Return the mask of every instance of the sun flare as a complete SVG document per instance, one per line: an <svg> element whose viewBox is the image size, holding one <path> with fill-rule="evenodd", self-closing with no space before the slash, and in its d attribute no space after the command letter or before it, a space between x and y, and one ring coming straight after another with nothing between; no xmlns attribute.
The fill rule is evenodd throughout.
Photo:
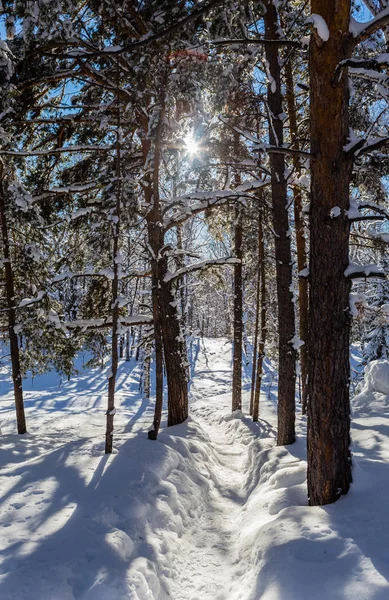
<svg viewBox="0 0 389 600"><path fill-rule="evenodd" d="M192 155L196 154L199 150L199 146L198 142L194 139L192 135L189 135L184 139L186 151L190 154Z"/></svg>

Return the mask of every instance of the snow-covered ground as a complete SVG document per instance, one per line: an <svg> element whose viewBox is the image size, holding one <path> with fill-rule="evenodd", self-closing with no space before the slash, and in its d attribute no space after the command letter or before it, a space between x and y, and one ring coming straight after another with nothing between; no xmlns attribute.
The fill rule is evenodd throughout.
<svg viewBox="0 0 389 600"><path fill-rule="evenodd" d="M113 455L103 456L107 382L100 371L90 371L60 385L57 377L50 374L24 383L29 432L26 436L16 436L9 375L2 374L0 408L1 429L0 452L0 600L341 600L387 600L389 596L389 518L386 504L389 492L389 395L382 393L388 384L383 365L371 368L354 402L353 443L355 481L349 495L333 505L319 509L306 506L305 419L298 417L299 441L287 448L275 446L275 409L276 387L274 371L267 365L259 424L253 424L245 414L230 415L231 347L226 340L205 340L194 343L191 415L186 424L162 430L157 442L149 441L146 434L152 422L153 406L138 395L138 371L133 363L121 363ZM247 368L244 399L247 413L249 372Z"/></svg>

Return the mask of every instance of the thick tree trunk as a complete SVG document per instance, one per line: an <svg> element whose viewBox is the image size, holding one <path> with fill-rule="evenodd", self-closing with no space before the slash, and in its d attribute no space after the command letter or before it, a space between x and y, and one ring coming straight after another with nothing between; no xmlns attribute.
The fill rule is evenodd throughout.
<svg viewBox="0 0 389 600"><path fill-rule="evenodd" d="M292 286L292 263L287 204L287 185L285 177L285 164L283 155L272 153L270 157L272 200L275 237L276 275L277 283L279 352L278 415L278 445L292 444L295 440L295 414L296 352L292 344L292 340L295 335L295 319ZM265 44L266 56L269 72L268 92L269 128L270 145L283 146L282 98L280 60L278 48L275 44ZM265 38L274 40L279 37L279 27L276 8L273 2L266 0L264 20L265 26Z"/></svg>
<svg viewBox="0 0 389 600"><path fill-rule="evenodd" d="M253 402L253 420L254 422L258 421L259 415L259 406L263 367L263 362L265 355L265 346L267 330L266 323L267 312L266 293L266 281L265 258L265 251L263 233L263 211L262 209L259 218L259 230L258 234L259 250L258 255L259 266L260 294L258 309L260 313L260 333L258 347L255 386L255 390Z"/></svg>
<svg viewBox="0 0 389 600"><path fill-rule="evenodd" d="M177 310L177 299L170 284L164 283L164 276L167 271L167 259L161 259L161 270L160 289L161 293L162 331L162 335L164 347L164 353L168 390L168 426L179 424L186 420L188 416L188 378L187 380L188 367L185 338L180 326L179 314Z"/></svg>
<svg viewBox="0 0 389 600"><path fill-rule="evenodd" d="M232 411L241 410L242 406L242 355L243 323L242 313L243 305L243 267L242 263L243 257L242 240L243 242L242 211L241 207L237 204L235 208L235 256L241 261L234 265L234 331L233 354L233 368L232 391Z"/></svg>
<svg viewBox="0 0 389 600"><path fill-rule="evenodd" d="M298 280L299 292L299 332L300 340L305 343L300 347L300 358L302 389L302 413L306 414L307 404L308 355L308 306L309 302L308 289L308 278L305 276L299 276ZM293 189L294 203L294 210L298 273L304 271L308 265L306 244L304 230L304 222L302 210L302 194L301 190L295 186ZM291 60L288 60L285 66L286 94L291 138L294 149L299 150L297 118L292 67ZM297 176L301 176L301 166L299 156L293 156L293 165Z"/></svg>
<svg viewBox="0 0 389 600"><path fill-rule="evenodd" d="M4 173L3 164L0 160L0 215L2 239L4 263L6 296L7 300L8 326L12 371L14 394L18 433L23 434L27 432L26 424L23 395L19 348L17 335L15 331L16 320L14 278L10 254L10 249L6 214L3 181Z"/></svg>
<svg viewBox="0 0 389 600"><path fill-rule="evenodd" d="M153 173L149 175L147 183L144 188L145 198L150 207L147 217L148 225L148 239L152 254L151 262L152 278L152 296L156 361L156 401L154 423L154 430L149 432L149 439L156 439L160 425L161 419L163 399L163 360L162 351L164 356L168 389L168 426L182 423L188 416L188 386L185 341L180 328L179 315L175 296L172 291L171 283L164 280L168 270L168 260L166 255L163 251L164 243L164 235L162 211L159 193L159 174L161 155L162 129L164 110L161 110L155 138ZM145 151L150 151L150 142L145 140Z"/></svg>
<svg viewBox="0 0 389 600"><path fill-rule="evenodd" d="M350 412L349 403L349 334L350 326L349 305L350 281L343 275L348 264L349 221L345 213L349 207L349 187L351 171L351 160L343 150L349 134L348 111L348 76L345 68L339 83L333 84L334 73L338 64L348 57L350 40L349 30L350 0L311 0L311 11L320 15L326 20L330 34L328 41L320 40L316 34L311 36L310 58L311 151L313 155L311 162L310 258L309 353L308 402L308 496L311 505L321 505L333 502L348 491L351 480L351 461L349 449ZM331 218L330 213L333 206L339 206L341 213L339 217Z"/></svg>

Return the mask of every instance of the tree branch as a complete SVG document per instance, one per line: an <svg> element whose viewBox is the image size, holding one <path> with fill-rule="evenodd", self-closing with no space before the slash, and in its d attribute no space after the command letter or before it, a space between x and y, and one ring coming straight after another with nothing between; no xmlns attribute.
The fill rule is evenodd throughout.
<svg viewBox="0 0 389 600"><path fill-rule="evenodd" d="M370 21L363 27L360 29L359 27L357 34L354 39L354 46L358 45L371 36L377 31L389 25L389 8L386 8L377 14L375 18ZM363 25L359 23L355 23L358 25Z"/></svg>

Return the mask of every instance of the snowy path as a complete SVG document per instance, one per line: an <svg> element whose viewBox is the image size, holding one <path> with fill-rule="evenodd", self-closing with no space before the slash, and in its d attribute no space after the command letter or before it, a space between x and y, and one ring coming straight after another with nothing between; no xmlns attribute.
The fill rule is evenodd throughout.
<svg viewBox="0 0 389 600"><path fill-rule="evenodd" d="M217 478L213 481L209 494L209 502L202 505L200 515L193 519L193 524L185 530L182 546L186 549L181 561L181 576L172 586L172 595L175 600L186 600L197 599L208 600L228 597L227 589L230 584L237 559L236 554L236 541L238 534L237 526L242 508L243 500L242 490L245 478L244 467L247 460L247 448L240 444L235 444L232 435L226 435L223 427L219 426L213 427L207 426L208 421L201 416L201 409L195 411L196 417L203 426L205 432L209 434L209 443L213 450L216 466L215 471Z"/></svg>
<svg viewBox="0 0 389 600"><path fill-rule="evenodd" d="M238 419L231 419L229 407L231 402L230 386L231 378L231 362L230 345L226 342L222 344L207 339L207 344L200 342L202 351L198 354L191 392L192 399L200 398L191 405L192 418L207 437L207 442L211 463L210 472L211 480L206 502L201 503L200 509L185 529L180 543L182 550L179 559L180 566L177 577L171 584L171 595L174 600L219 600L247 598L246 591L233 590L235 581L240 579L244 570L240 562L238 549L242 516L249 491L247 487L247 469L250 463L250 451L252 439L250 429L243 436L235 426L242 429L242 421ZM271 446L274 441L268 439L264 446ZM248 404L248 391L243 397ZM274 417L274 410L272 405L271 410Z"/></svg>
<svg viewBox="0 0 389 600"><path fill-rule="evenodd" d="M182 425L161 429L157 442L149 442L146 434L153 418L153 403L142 399L138 392L139 373L135 364L121 363L118 380L117 414L115 418L114 455L103 455L106 397L106 379L101 371L82 371L78 377L59 385L58 379L49 374L24 383L29 435L17 437L9 375L0 372L0 417L2 432L0 448L0 600L356 600L387 600L389 596L389 531L385 499L389 492L389 395L375 391L376 376L356 399L353 432L354 471L355 482L349 495L332 506L311 508L307 507L304 419L298 419L299 440L291 447L275 447L275 410L276 390L274 372L267 364L258 425L247 416L249 372L244 375L244 413L231 415L231 345L225 340L207 340L193 344L190 418Z"/></svg>

